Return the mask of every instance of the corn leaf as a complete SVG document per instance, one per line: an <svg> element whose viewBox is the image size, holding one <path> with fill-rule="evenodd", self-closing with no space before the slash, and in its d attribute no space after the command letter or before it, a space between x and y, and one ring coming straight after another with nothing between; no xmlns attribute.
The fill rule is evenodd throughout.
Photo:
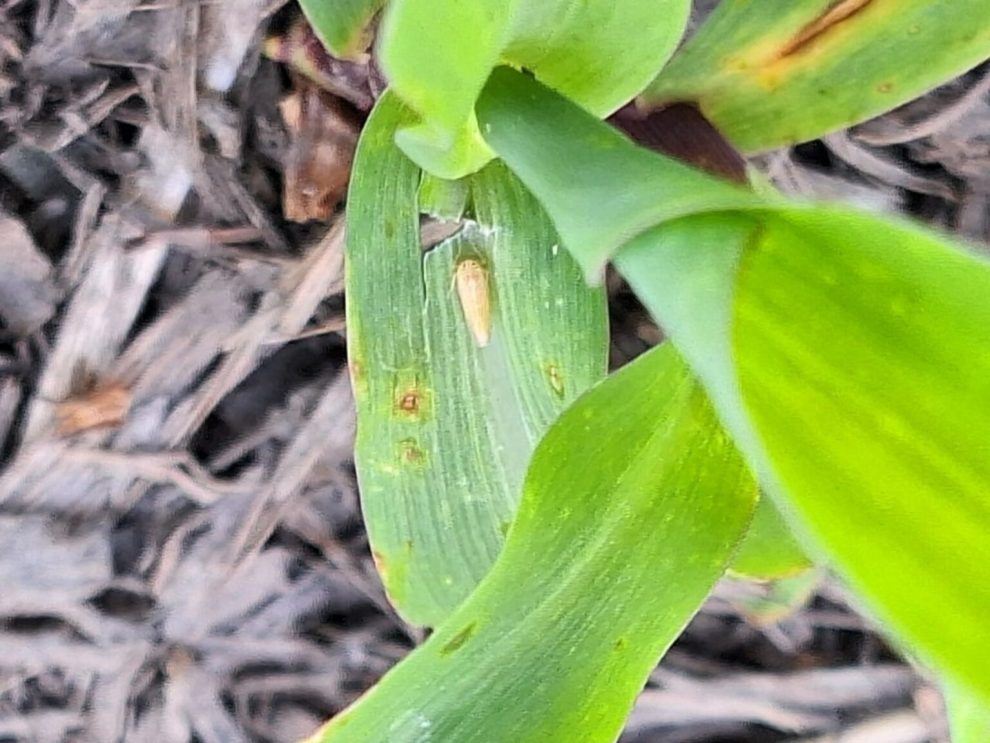
<svg viewBox="0 0 990 743"><path fill-rule="evenodd" d="M990 705L984 704L968 691L960 688L946 688L944 692L950 727L952 743L986 743L990 738Z"/></svg>
<svg viewBox="0 0 990 743"><path fill-rule="evenodd" d="M761 496L752 522L734 558L730 570L736 576L760 580L776 580L793 576L809 569L813 564L793 534L791 529L770 498Z"/></svg>
<svg viewBox="0 0 990 743"><path fill-rule="evenodd" d="M676 101L696 101L709 119L738 147L749 152L810 140L885 112L962 73L990 56L990 0L787 0L725 0L643 94L641 104L648 108Z"/></svg>
<svg viewBox="0 0 990 743"><path fill-rule="evenodd" d="M519 513L496 565L475 592L436 632L366 695L312 738L312 743L455 741L462 743L613 742L647 676L718 579L751 516L756 497L752 479L717 422L705 396L670 345L652 351L590 390L554 424L540 443L529 470Z"/></svg>
<svg viewBox="0 0 990 743"><path fill-rule="evenodd" d="M501 164L493 164L461 184L423 183L424 210L451 216L468 208L456 234L423 254L420 229L421 172L395 147L394 133L410 114L388 93L373 112L359 145L348 204L347 297L350 360L358 413L356 459L364 512L374 555L391 599L407 620L435 626L469 594L496 558L514 514L531 451L551 420L605 372L607 337L603 292L588 288L538 204ZM457 280L460 265L469 261L481 271L480 295L461 297ZM470 321L483 321L489 312L490 340L481 348Z"/></svg>
<svg viewBox="0 0 990 743"><path fill-rule="evenodd" d="M539 3L516 0L392 0L382 25L381 56L393 90L418 116L398 132L398 142L407 155L427 171L445 178L459 178L478 169L493 157L479 132L472 108L493 67L503 62L525 69L597 115L604 116L628 101L648 83L673 51L686 25L690 0L620 0L608 3L577 3L572 0L543 0Z"/></svg>
<svg viewBox="0 0 990 743"><path fill-rule="evenodd" d="M381 8L387 0L298 0L307 19L318 37L332 54L343 59L352 59L362 54L370 42L367 29L374 16Z"/></svg>
<svg viewBox="0 0 990 743"><path fill-rule="evenodd" d="M990 647L983 640L990 601L990 316L990 263L921 229L836 207L786 206L774 202L707 213L701 196L697 213L663 222L631 239L615 256L616 266L669 333L705 385L720 416L786 519L813 553L834 565L902 642L953 680L990 700ZM568 247L588 269L599 266L601 252L577 231L573 211L592 208L577 184L571 193L571 173L594 166L606 177L608 160L615 152L610 184L626 203L636 203L639 186L620 166L630 154L617 148L586 152L592 129L606 142L605 125L527 77L504 69L494 76L477 107L488 141L548 209ZM558 131L576 132L574 151L565 158ZM678 170L645 150L642 159L677 176ZM608 221L614 207L606 205L581 219ZM554 111L553 123L539 112Z"/></svg>

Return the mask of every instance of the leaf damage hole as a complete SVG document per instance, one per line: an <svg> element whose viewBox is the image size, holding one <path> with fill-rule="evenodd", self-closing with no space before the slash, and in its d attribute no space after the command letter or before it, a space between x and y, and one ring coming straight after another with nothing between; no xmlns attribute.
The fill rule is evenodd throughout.
<svg viewBox="0 0 990 743"><path fill-rule="evenodd" d="M872 0L836 0L825 12L804 26L779 52L778 58L782 59L796 54L805 50L823 36L843 22L851 18L862 11L874 1Z"/></svg>
<svg viewBox="0 0 990 743"><path fill-rule="evenodd" d="M471 622L456 634L440 649L440 656L446 656L456 651L465 645L470 638L475 634L477 626L477 622Z"/></svg>

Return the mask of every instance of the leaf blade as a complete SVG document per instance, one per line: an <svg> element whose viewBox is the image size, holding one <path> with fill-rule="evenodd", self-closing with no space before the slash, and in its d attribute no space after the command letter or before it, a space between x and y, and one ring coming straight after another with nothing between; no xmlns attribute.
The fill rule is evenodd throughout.
<svg viewBox="0 0 990 743"><path fill-rule="evenodd" d="M657 107L673 101L696 101L707 116L735 145L745 151L758 151L810 140L888 111L955 77L990 57L990 1L964 0L949 3L926 0L801 0L785 4L758 0L754 2L723 3L645 91L641 99L643 107Z"/></svg>
<svg viewBox="0 0 990 743"><path fill-rule="evenodd" d="M419 229L420 172L394 144L394 132L412 117L393 95L388 93L372 115L359 147L348 207L347 290L350 359L358 412L356 457L363 507L374 555L391 599L411 622L436 625L467 596L493 563L512 520L531 449L553 419L586 388L605 375L607 332L603 292L585 286L576 265L565 252L552 248L560 240L536 202L502 165L495 164L443 194L431 183L426 208L446 214L471 206L472 214L461 219L459 232L423 254ZM480 348L454 283L459 266L468 259L478 264L486 279L482 288L490 294L491 343Z"/></svg>
<svg viewBox="0 0 990 743"><path fill-rule="evenodd" d="M300 0L300 7L319 38L331 53L343 59L353 59L360 55L367 46L366 30L375 15L384 5L387 0Z"/></svg>
<svg viewBox="0 0 990 743"><path fill-rule="evenodd" d="M705 385L720 416L766 489L808 549L835 565L869 606L912 650L951 679L990 699L989 648L979 640L990 599L990 352L990 263L922 229L841 208L743 201L706 214L704 199L697 199L691 215L652 212L661 223L634 236L615 256L615 264L650 311L658 318ZM577 237L564 243L584 260L600 258L569 212L586 209L582 219L604 232L617 212L611 204L591 205L564 174L601 155L585 152L596 140L606 150L613 140L579 108L518 75L515 84L487 88L478 110L484 127L500 132L489 140L543 203L567 239L569 223ZM561 126L592 132L568 151L564 142L555 148L556 162L542 162L539 171L526 161L533 149L527 138L542 125L527 119L551 110ZM610 181L614 188L637 188L617 170ZM527 120L519 124L509 113L517 100ZM642 161L657 162L657 156L643 151ZM507 99L488 105L487 96Z"/></svg>
<svg viewBox="0 0 990 743"><path fill-rule="evenodd" d="M715 420L705 397L671 347L664 347L651 352L590 390L548 431L533 460L520 513L499 562L473 596L424 644L351 709L312 738L323 743L357 743L363 741L450 740L493 743L565 739L587 743L613 740L644 679L721 574L756 504L752 480ZM599 430L612 430L616 436L603 442Z"/></svg>
<svg viewBox="0 0 990 743"><path fill-rule="evenodd" d="M472 108L493 68L504 63L528 70L551 87L558 89L597 115L609 114L641 90L673 51L686 25L690 0L666 0L665 13L657 13L653 0L622 0L612 3L577 3L567 0L528 3L515 0L392 0L382 30L382 61L394 90L419 115L419 121L399 132L399 142L408 155L428 172L447 178L459 178L477 170L494 157L480 133Z"/></svg>

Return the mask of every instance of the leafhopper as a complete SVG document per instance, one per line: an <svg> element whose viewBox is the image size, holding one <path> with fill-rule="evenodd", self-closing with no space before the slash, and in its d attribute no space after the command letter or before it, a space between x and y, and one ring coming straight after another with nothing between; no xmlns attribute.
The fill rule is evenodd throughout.
<svg viewBox="0 0 990 743"><path fill-rule="evenodd" d="M488 271L477 259L469 258L459 262L456 268L455 281L458 296L468 327L471 332L476 344L480 348L487 346L490 340L491 328L491 303Z"/></svg>

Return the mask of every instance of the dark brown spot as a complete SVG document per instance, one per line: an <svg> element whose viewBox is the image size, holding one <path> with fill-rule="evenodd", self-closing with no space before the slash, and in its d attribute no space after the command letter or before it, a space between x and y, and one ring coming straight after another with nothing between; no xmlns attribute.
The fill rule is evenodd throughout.
<svg viewBox="0 0 990 743"><path fill-rule="evenodd" d="M887 93L891 92L894 87L892 82L885 82L877 86L877 90L881 93Z"/></svg>
<svg viewBox="0 0 990 743"><path fill-rule="evenodd" d="M627 642L625 638L621 637L614 643L614 650L618 651L622 651L627 647Z"/></svg>
<svg viewBox="0 0 990 743"><path fill-rule="evenodd" d="M829 32L845 21L853 17L865 9L874 0L835 0L823 13L803 27L778 53L778 58L782 59L796 54L805 51Z"/></svg>
<svg viewBox="0 0 990 743"><path fill-rule="evenodd" d="M611 117L610 122L626 133L637 143L715 175L740 183L747 183L746 162L740 154L704 115L695 104L688 102L677 102L651 112L640 111L632 104L626 106Z"/></svg>
<svg viewBox="0 0 990 743"><path fill-rule="evenodd" d="M440 656L446 656L462 647L473 635L476 629L476 622L472 622L461 630L440 649Z"/></svg>
<svg viewBox="0 0 990 743"><path fill-rule="evenodd" d="M399 409L406 413L413 415L418 414L421 400L420 394L414 390L411 390L404 393L399 400Z"/></svg>

